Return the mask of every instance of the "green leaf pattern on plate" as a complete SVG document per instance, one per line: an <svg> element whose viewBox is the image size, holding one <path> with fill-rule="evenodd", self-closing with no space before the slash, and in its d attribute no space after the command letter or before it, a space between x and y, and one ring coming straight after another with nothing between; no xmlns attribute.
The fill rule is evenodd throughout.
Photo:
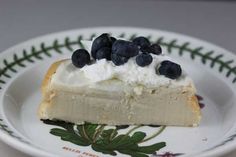
<svg viewBox="0 0 236 157"><path fill-rule="evenodd" d="M101 125L86 123L82 125L77 125L60 121L56 121L44 120L43 122L47 124L62 127L60 128L55 128L51 129L50 133L56 136L59 136L63 141L67 141L75 144L81 146L90 146L95 151L105 154L113 155L113 156L117 155L117 152L129 155L133 157L148 157L148 154L152 154L166 146L166 142L161 142L157 143L147 146L141 146L138 144L146 142L154 138L160 134L165 128L165 126L161 126L157 132L153 135L149 137L146 137L146 133L139 131L133 132L143 126L135 126L126 132L126 134L119 134L117 128L117 127L110 128L106 128L106 125Z"/></svg>

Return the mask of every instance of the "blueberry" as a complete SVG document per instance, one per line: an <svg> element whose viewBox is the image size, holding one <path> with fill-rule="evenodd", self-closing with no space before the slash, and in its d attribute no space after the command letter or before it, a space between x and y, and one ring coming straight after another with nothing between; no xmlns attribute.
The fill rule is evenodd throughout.
<svg viewBox="0 0 236 157"><path fill-rule="evenodd" d="M151 64L153 59L151 55L147 53L141 53L143 54L139 54L136 58L136 62L139 66L143 67L148 65Z"/></svg>
<svg viewBox="0 0 236 157"><path fill-rule="evenodd" d="M117 40L115 37L110 37L112 44Z"/></svg>
<svg viewBox="0 0 236 157"><path fill-rule="evenodd" d="M181 76L182 72L182 70L180 65L170 61L166 60L162 62L158 70L158 73L161 75L163 75L171 79L176 79Z"/></svg>
<svg viewBox="0 0 236 157"><path fill-rule="evenodd" d="M159 44L153 44L149 47L148 52L151 53L158 55L162 53L162 50Z"/></svg>
<svg viewBox="0 0 236 157"><path fill-rule="evenodd" d="M111 48L106 47L102 47L104 48L99 49L96 54L96 58L97 60L104 59L104 58L108 60L111 60Z"/></svg>
<svg viewBox="0 0 236 157"><path fill-rule="evenodd" d="M90 56L87 50L83 49L79 49L75 51L74 51L71 58L72 60L73 65L79 68L81 68L90 62Z"/></svg>
<svg viewBox="0 0 236 157"><path fill-rule="evenodd" d="M122 40L116 40L112 46L112 53L114 53L120 56L122 56L128 58L138 55L139 51L138 46L137 46L133 43L128 41Z"/></svg>
<svg viewBox="0 0 236 157"><path fill-rule="evenodd" d="M103 47L107 47L111 48L112 44L112 41L109 35L110 34L104 33L98 37L94 40L92 44L91 53L93 58L96 59L96 55L97 51Z"/></svg>
<svg viewBox="0 0 236 157"><path fill-rule="evenodd" d="M111 59L113 63L117 66L125 64L128 60L129 58L122 56L117 55L119 54L113 53L111 55Z"/></svg>
<svg viewBox="0 0 236 157"><path fill-rule="evenodd" d="M165 60L161 62L161 65L174 64L172 63L177 64L173 62L168 60Z"/></svg>
<svg viewBox="0 0 236 157"><path fill-rule="evenodd" d="M140 51L142 52L149 53L150 49L149 51L150 47L140 47Z"/></svg>
<svg viewBox="0 0 236 157"><path fill-rule="evenodd" d="M146 38L142 36L138 37L137 37L133 39L133 43L137 45L137 46L144 47L149 47L150 45L150 41Z"/></svg>
<svg viewBox="0 0 236 157"><path fill-rule="evenodd" d="M141 52L145 52L154 54L158 55L162 53L162 49L161 49L160 45L156 44L152 44L151 46L147 47L141 47L140 50Z"/></svg>

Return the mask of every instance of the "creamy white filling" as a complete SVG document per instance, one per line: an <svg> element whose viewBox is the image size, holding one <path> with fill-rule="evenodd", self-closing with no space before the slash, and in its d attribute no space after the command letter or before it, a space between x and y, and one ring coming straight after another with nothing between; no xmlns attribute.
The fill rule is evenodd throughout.
<svg viewBox="0 0 236 157"><path fill-rule="evenodd" d="M83 86L88 85L94 86L100 82L113 79L117 79L127 84L136 85L142 85L147 87L170 86L170 87L184 85L182 86L192 85L192 80L188 77L184 71L183 71L181 76L177 79L170 79L162 75L156 73L156 69L160 64L164 60L169 60L173 61L174 60L164 54L160 55L156 55L152 54L153 60L151 64L145 67L141 67L136 64L135 57L130 58L127 63L123 65L117 66L111 61L107 61L106 59L98 60L93 64L84 66L83 68L76 68L72 63L70 59L60 64L56 72L52 78L52 83L66 86L79 87ZM86 49L90 50L91 45L91 41L83 42Z"/></svg>

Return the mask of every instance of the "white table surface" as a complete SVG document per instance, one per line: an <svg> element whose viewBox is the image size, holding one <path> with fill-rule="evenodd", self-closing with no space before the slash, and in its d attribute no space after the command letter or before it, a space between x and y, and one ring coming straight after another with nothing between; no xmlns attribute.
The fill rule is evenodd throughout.
<svg viewBox="0 0 236 157"><path fill-rule="evenodd" d="M51 1L42 0L38 1L34 0L0 0L0 52L18 43L31 38L53 32L76 28L102 26L129 26L153 28L167 30L185 34L206 40L216 44L236 53L236 2L230 1L215 1L211 0L205 1L196 1L192 0L188 1L172 0L122 0L118 1L112 0L63 0L49 0ZM3 157L30 157L29 156L10 147L0 141L0 156ZM224 156L225 157L236 157L236 151Z"/></svg>

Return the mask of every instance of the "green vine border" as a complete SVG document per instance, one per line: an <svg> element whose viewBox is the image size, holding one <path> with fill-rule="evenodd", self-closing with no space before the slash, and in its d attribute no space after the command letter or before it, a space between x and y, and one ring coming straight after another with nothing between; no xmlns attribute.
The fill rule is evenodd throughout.
<svg viewBox="0 0 236 157"><path fill-rule="evenodd" d="M19 53L14 53L12 57L13 61L9 62L6 58L2 60L4 66L0 68L0 92L3 88L3 84L7 84L7 79L13 78L9 72L14 73L18 72L17 68L25 68L27 63L33 64L37 61L39 61L52 57L52 53L56 52L58 54L63 54L61 49L66 48L69 52L73 52L72 46L78 45L81 49L84 47L81 42L84 36L79 35L76 40L71 41L70 37L65 37L63 42L59 43L58 39L54 40L52 45L46 45L44 42L40 43L40 48L37 50L35 46L31 46L30 52L25 49L22 51L22 55L20 58L17 54ZM201 61L204 65L208 62L210 62L210 67L213 68L217 65L219 65L218 71L221 73L224 71L226 71L225 77L228 78L233 75L232 83L234 84L236 81L236 66L232 64L235 63L233 59L228 60L224 60L224 54L215 54L215 51L208 51L204 52L204 48L201 46L194 48L190 48L190 42L185 42L181 44L178 44L178 39L174 39L170 41L164 41L164 35L152 42L162 45L160 46L167 47L167 51L170 55L173 51L173 49L177 49L179 57L184 55L182 54L188 53L191 59L194 60L197 58L201 59ZM4 122L3 119L0 119L0 129L5 132L9 135L21 141L21 142L28 143L28 142L24 140L20 137L15 135ZM223 145L233 140L236 136L235 133L228 138L220 144L208 150L211 150L218 147ZM139 34L133 34L127 37L125 33L121 33L118 37L125 38L132 40ZM90 35L90 40L97 35L94 33ZM146 37L152 40L152 35Z"/></svg>

